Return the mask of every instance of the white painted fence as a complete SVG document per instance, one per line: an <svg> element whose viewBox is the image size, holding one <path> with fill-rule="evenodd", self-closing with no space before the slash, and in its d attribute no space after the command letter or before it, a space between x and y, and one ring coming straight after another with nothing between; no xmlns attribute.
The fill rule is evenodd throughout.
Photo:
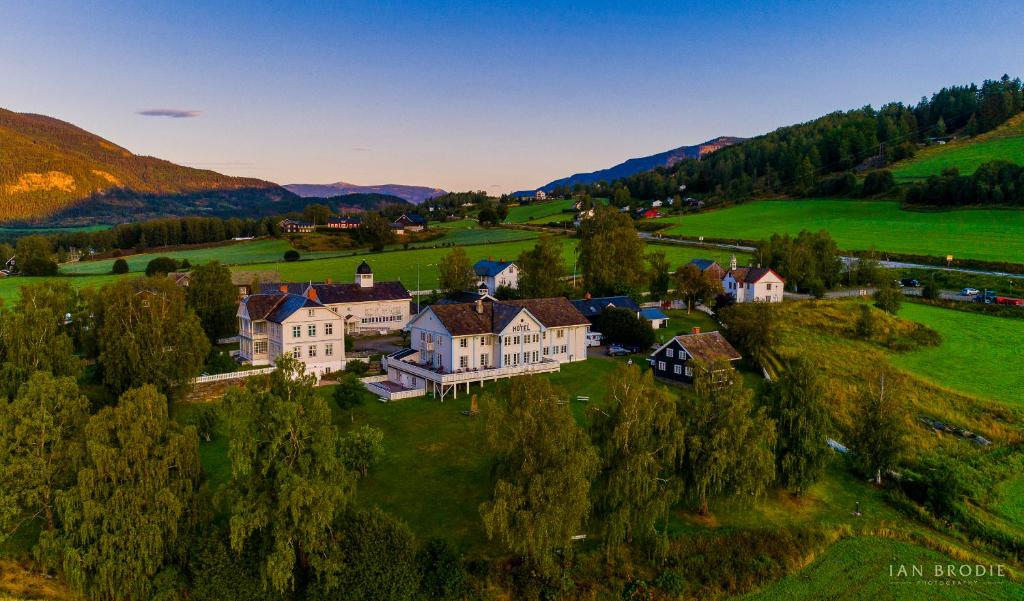
<svg viewBox="0 0 1024 601"><path fill-rule="evenodd" d="M197 384L244 378L252 376L266 374L274 371L276 367L266 367L264 368L238 371L212 375L200 376L193 379L192 383Z"/></svg>

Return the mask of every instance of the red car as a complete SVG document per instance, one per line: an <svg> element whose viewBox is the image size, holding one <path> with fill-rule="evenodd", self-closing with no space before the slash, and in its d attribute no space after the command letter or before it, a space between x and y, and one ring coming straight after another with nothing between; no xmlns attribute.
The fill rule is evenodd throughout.
<svg viewBox="0 0 1024 601"><path fill-rule="evenodd" d="M1015 298L1009 297L997 297L994 301L998 304L1010 305L1015 306L1024 306L1024 299Z"/></svg>

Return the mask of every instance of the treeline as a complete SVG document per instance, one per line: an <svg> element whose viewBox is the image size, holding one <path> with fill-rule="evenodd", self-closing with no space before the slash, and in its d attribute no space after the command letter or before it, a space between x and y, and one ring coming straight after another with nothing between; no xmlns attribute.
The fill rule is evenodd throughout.
<svg viewBox="0 0 1024 601"><path fill-rule="evenodd" d="M993 204L1024 205L1024 167L1000 160L983 163L972 175L962 176L956 167L944 170L941 175L929 177L926 182L912 186L907 190L906 201L911 204L949 206L959 206L981 204Z"/></svg>
<svg viewBox="0 0 1024 601"><path fill-rule="evenodd" d="M815 193L820 180L838 173L847 172L868 161L873 168L912 156L918 143L955 132L975 135L993 129L1021 111L1024 104L1021 80L1004 75L1000 80L986 80L980 87L974 84L945 88L912 106L897 101L876 109L869 106L845 112L835 112L806 123L781 128L775 131L717 151L699 160L682 161L671 167L659 168L613 182L613 192L623 187L633 199L662 199L673 196L685 185L685 193L724 198L741 198L753 195L787 194L801 196Z"/></svg>

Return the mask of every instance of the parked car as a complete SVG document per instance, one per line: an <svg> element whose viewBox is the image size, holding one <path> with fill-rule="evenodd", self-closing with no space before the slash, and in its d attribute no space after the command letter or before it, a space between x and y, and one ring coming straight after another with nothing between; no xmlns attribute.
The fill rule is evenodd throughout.
<svg viewBox="0 0 1024 601"><path fill-rule="evenodd" d="M997 297L994 301L998 304L1016 306L1024 306L1024 299L1008 297Z"/></svg>
<svg viewBox="0 0 1024 601"><path fill-rule="evenodd" d="M977 288L966 287L961 290L960 293L961 296L974 296L980 294L980 292Z"/></svg>
<svg viewBox="0 0 1024 601"><path fill-rule="evenodd" d="M900 285L907 287L920 287L920 283L917 279L909 278L905 278L900 280Z"/></svg>
<svg viewBox="0 0 1024 601"><path fill-rule="evenodd" d="M622 346L617 344L612 344L607 349L606 354L610 356L624 356L629 354L629 352L626 348Z"/></svg>
<svg viewBox="0 0 1024 601"><path fill-rule="evenodd" d="M599 332L592 331L587 333L586 338L586 343L588 347L595 346L600 346L602 342L603 338L603 334Z"/></svg>
<svg viewBox="0 0 1024 601"><path fill-rule="evenodd" d="M973 298L974 302L987 304L991 304L995 301L996 297L993 291L987 289L982 291Z"/></svg>

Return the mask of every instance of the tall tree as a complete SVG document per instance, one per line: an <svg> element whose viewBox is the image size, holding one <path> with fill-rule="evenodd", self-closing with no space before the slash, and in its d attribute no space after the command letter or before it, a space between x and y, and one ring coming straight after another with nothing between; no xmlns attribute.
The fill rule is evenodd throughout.
<svg viewBox="0 0 1024 601"><path fill-rule="evenodd" d="M56 275L57 265L53 258L53 249L50 239L40 235L32 235L19 238L16 244L15 265L21 274L29 276L49 276Z"/></svg>
<svg viewBox="0 0 1024 601"><path fill-rule="evenodd" d="M566 287L563 279L566 273L565 263L562 254L562 243L560 239L553 236L545 235L539 238L536 244L532 249L522 251L518 258L517 263L520 271L518 283L519 294L524 298L546 298L560 295Z"/></svg>
<svg viewBox="0 0 1024 601"><path fill-rule="evenodd" d="M251 378L246 387L232 389L225 397L232 478L227 488L230 505L231 546L236 553L251 552L257 556L263 581L274 591L284 592L318 572L337 570L337 556L331 552L335 543L331 527L353 499L355 477L345 466L340 449L342 436L331 420L331 412L325 400L315 391L316 377L304 373L302 363L288 356L277 361L277 369L265 378Z"/></svg>
<svg viewBox="0 0 1024 601"><path fill-rule="evenodd" d="M190 282L187 291L187 304L196 314L205 333L213 344L218 339L236 332L236 313L238 305L238 288L232 281L230 269L216 260L192 269Z"/></svg>
<svg viewBox="0 0 1024 601"><path fill-rule="evenodd" d="M496 459L496 481L492 498L479 506L488 538L500 540L509 551L523 557L541 573L551 576L557 569L555 550L561 548L569 553L571 537L579 533L590 511L589 490L598 466L597 454L584 432L578 427L567 405L559 403L559 394L547 380L534 376L525 376L511 380L508 392L488 399L487 442Z"/></svg>
<svg viewBox="0 0 1024 601"><path fill-rule="evenodd" d="M776 421L777 437L775 452L776 460L776 470L780 482L796 495L802 494L807 487L819 479L831 452L826 442L830 423L830 416L826 403L824 387L812 364L801 356L787 361L778 379L767 388L766 399L770 417Z"/></svg>
<svg viewBox="0 0 1024 601"><path fill-rule="evenodd" d="M74 355L74 343L68 332L66 315L73 310L73 292L67 282L24 285L20 290L20 298L13 310L0 310L0 397L13 396L21 384L25 382L34 371L45 371L57 376L77 377L81 371L81 362Z"/></svg>
<svg viewBox="0 0 1024 601"><path fill-rule="evenodd" d="M357 229L357 237L363 242L370 245L371 250L377 251L382 250L388 244L395 242L395 233L391 228L389 223L381 214L374 212L369 212L363 215L361 226Z"/></svg>
<svg viewBox="0 0 1024 601"><path fill-rule="evenodd" d="M753 409L752 392L744 386L742 379L725 360L708 364L696 363L695 368L695 394L693 398L685 399L681 406L686 436L686 453L681 469L687 491L697 502L700 513L708 513L710 499L728 494L749 501L763 494L775 476L774 446L775 442L775 425L766 415L763 408Z"/></svg>
<svg viewBox="0 0 1024 601"><path fill-rule="evenodd" d="M676 471L684 455L685 436L675 400L665 387L655 383L651 370L642 373L637 366L622 366L610 376L608 383L608 410L597 409L593 413L592 437L600 455L601 471L595 486L595 509L602 515L603 542L608 553L617 545L636 540L650 543L658 535L657 522L661 522L662 543L666 542L669 508L680 496L682 483Z"/></svg>
<svg viewBox="0 0 1024 601"><path fill-rule="evenodd" d="M72 485L84 452L82 436L88 415L89 401L79 391L74 379L69 377L57 378L46 372L35 372L21 387L11 403L0 401L0 480L5 484L0 489L0 497L6 497L7 503L0 499L0 507L9 507L13 511L5 517L0 510L0 540L27 522L42 518L44 530L54 530L57 525L53 509L58 492Z"/></svg>
<svg viewBox="0 0 1024 601"><path fill-rule="evenodd" d="M595 295L614 294L627 294L639 292L646 282L647 274L644 263L644 243L638 236L632 221L629 216L611 207L600 205L594 208L594 216L583 221L580 227L579 264L587 289Z"/></svg>
<svg viewBox="0 0 1024 601"><path fill-rule="evenodd" d="M94 299L93 316L98 354L97 362L102 371L103 382L116 394L146 384L154 384L162 394L173 397L189 386L192 378L199 374L210 348L210 344L196 315L186 307L184 292L166 277L125 279L106 286Z"/></svg>
<svg viewBox="0 0 1024 601"><path fill-rule="evenodd" d="M674 296L683 300L687 303L687 309L689 314L694 304L700 301L707 301L722 293L722 286L720 281L702 273L697 266L690 264L678 267L671 278L674 286Z"/></svg>
<svg viewBox="0 0 1024 601"><path fill-rule="evenodd" d="M445 295L474 288L477 280L473 267L463 247L456 247L441 260L438 266L438 286Z"/></svg>
<svg viewBox="0 0 1024 601"><path fill-rule="evenodd" d="M648 278L648 288L652 300L661 300L667 296L671 280L670 269L670 265L664 252L659 251L650 253L646 257L649 269Z"/></svg>
<svg viewBox="0 0 1024 601"><path fill-rule="evenodd" d="M331 209L327 205L316 203L306 205L303 209L303 217L315 225L325 225L330 218L332 213Z"/></svg>
<svg viewBox="0 0 1024 601"><path fill-rule="evenodd" d="M777 306L767 303L747 303L732 305L720 311L719 315L726 338L745 355L759 365L764 366L779 338L779 319Z"/></svg>
<svg viewBox="0 0 1024 601"><path fill-rule="evenodd" d="M902 303L902 293L896 283L884 277L874 295L875 306L882 310L892 314L898 313Z"/></svg>
<svg viewBox="0 0 1024 601"><path fill-rule="evenodd" d="M873 382L863 394L857 411L854 417L854 427L851 446L855 466L863 475L874 478L878 484L882 484L882 473L897 466L907 450L907 409L900 396L899 383L896 377L891 374L882 373L878 375L877 384Z"/></svg>
<svg viewBox="0 0 1024 601"><path fill-rule="evenodd" d="M58 498L59 531L44 534L40 544L46 557L59 566L65 578L74 589L94 599L148 600L154 595L155 581L168 578L169 568L184 558L185 538L197 520L196 493L201 472L196 431L190 427L180 428L168 418L166 399L152 385L126 391L115 406L106 407L89 419L85 428L86 454L84 466L77 474L77 485L61 493Z"/></svg>

